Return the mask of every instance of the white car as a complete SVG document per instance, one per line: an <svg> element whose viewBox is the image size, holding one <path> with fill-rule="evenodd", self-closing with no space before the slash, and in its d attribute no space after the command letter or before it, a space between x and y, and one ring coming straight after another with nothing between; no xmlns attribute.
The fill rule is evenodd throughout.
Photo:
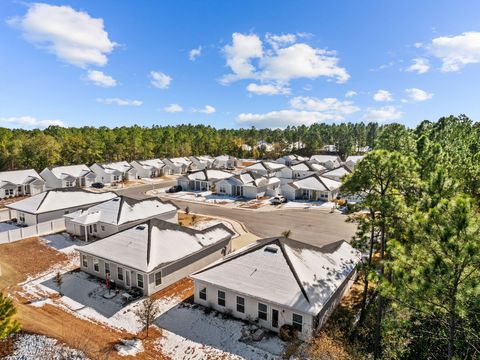
<svg viewBox="0 0 480 360"><path fill-rule="evenodd" d="M288 201L284 196L277 196L270 200L270 203L273 205L279 205Z"/></svg>

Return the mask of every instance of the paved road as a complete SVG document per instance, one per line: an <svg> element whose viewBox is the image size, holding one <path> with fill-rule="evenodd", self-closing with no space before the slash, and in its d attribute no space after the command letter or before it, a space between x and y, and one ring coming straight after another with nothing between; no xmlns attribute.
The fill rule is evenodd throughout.
<svg viewBox="0 0 480 360"><path fill-rule="evenodd" d="M251 232L260 237L270 237L279 236L284 230L292 230L291 238L313 244L318 245L324 245L341 239L350 240L356 229L356 225L345 222L346 216L338 214L327 213L319 210L292 209L286 210L277 210L269 212L264 212L240 209L234 209L183 201L175 199L169 199L182 209L188 206L191 212L213 216L219 216L236 220L242 222L247 228ZM147 185L118 190L117 193L140 199L146 197L145 192L152 189L152 185ZM156 188L174 185L175 181L171 181L155 185Z"/></svg>

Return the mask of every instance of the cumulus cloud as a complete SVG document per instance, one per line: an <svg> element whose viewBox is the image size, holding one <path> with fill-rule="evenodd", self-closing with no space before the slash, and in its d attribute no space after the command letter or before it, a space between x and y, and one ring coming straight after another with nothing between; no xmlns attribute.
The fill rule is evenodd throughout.
<svg viewBox="0 0 480 360"><path fill-rule="evenodd" d="M345 94L345 98L346 97L348 98L353 97L357 95L357 92L352 90L349 91L348 90Z"/></svg>
<svg viewBox="0 0 480 360"><path fill-rule="evenodd" d="M399 111L396 107L392 106L386 106L379 108L367 108L364 114L361 118L361 120L366 121L376 122L380 122L396 120L400 119L403 115L403 113Z"/></svg>
<svg viewBox="0 0 480 360"><path fill-rule="evenodd" d="M415 72L419 74L422 74L428 72L430 68L429 60L424 58L414 58L411 65L406 69L406 71L411 72Z"/></svg>
<svg viewBox="0 0 480 360"><path fill-rule="evenodd" d="M195 61L195 59L201 55L202 50L202 46L197 47L199 48L192 49L190 50L189 55L189 60L191 61Z"/></svg>
<svg viewBox="0 0 480 360"><path fill-rule="evenodd" d="M24 16L15 17L8 20L8 24L19 29L25 39L36 46L56 55L59 59L67 63L83 68L93 65L98 66L104 66L108 61L107 56L117 44L109 39L109 34L105 31L103 19L91 17L88 13L76 10L69 6L59 6L40 3L34 3L29 5L27 12Z"/></svg>
<svg viewBox="0 0 480 360"><path fill-rule="evenodd" d="M466 65L480 62L480 32L466 32L455 36L444 36L435 38L428 46L429 51L436 57L442 61L441 71L446 72L457 72Z"/></svg>
<svg viewBox="0 0 480 360"><path fill-rule="evenodd" d="M291 79L302 78L315 79L319 77L325 77L336 80L339 84L347 81L350 77L345 68L338 66L339 59L334 51L314 48L307 44L295 42L297 38L293 34L279 35L268 34L266 44L255 34L247 35L234 32L232 36L232 44L225 46L223 50L226 57L227 66L231 69L232 73L223 76L221 82L225 84L242 79L254 79L266 82L287 84Z"/></svg>
<svg viewBox="0 0 480 360"><path fill-rule="evenodd" d="M120 106L132 106L137 107L142 105L144 101L139 100L135 100L116 98L96 98L97 102L108 105L114 104Z"/></svg>
<svg viewBox="0 0 480 360"><path fill-rule="evenodd" d="M202 109L194 109L191 111L196 112L208 114L211 114L216 112L216 108L210 105L204 105L206 106Z"/></svg>
<svg viewBox="0 0 480 360"><path fill-rule="evenodd" d="M31 116L21 116L19 117L0 117L0 122L10 127L17 128L24 128L28 129L33 128L38 128L42 129L51 126L57 126L66 127L67 125L61 120L41 120Z"/></svg>
<svg viewBox="0 0 480 360"><path fill-rule="evenodd" d="M172 80L172 78L168 75L162 72L158 71L151 71L150 74L151 79L151 83L154 87L162 89L168 89Z"/></svg>
<svg viewBox="0 0 480 360"><path fill-rule="evenodd" d="M280 84L262 84L250 83L247 87L247 91L257 95L269 95L288 94L290 93L290 89Z"/></svg>
<svg viewBox="0 0 480 360"><path fill-rule="evenodd" d="M112 77L107 75L101 71L95 70L89 70L87 73L86 79L94 84L94 85L104 87L115 87L117 84L116 80Z"/></svg>
<svg viewBox="0 0 480 360"><path fill-rule="evenodd" d="M337 116L340 116L344 114L351 114L360 110L360 108L354 105L352 101L342 101L335 98L325 98L321 99L312 97L308 97L298 96L290 100L290 104L293 109L300 110L315 111L322 112Z"/></svg>
<svg viewBox="0 0 480 360"><path fill-rule="evenodd" d="M177 113L182 112L184 111L182 107L178 104L173 103L164 108L164 111L170 113Z"/></svg>
<svg viewBox="0 0 480 360"><path fill-rule="evenodd" d="M405 90L410 100L417 102L424 101L425 101L432 98L433 94L417 88L410 88Z"/></svg>
<svg viewBox="0 0 480 360"><path fill-rule="evenodd" d="M373 99L378 102L382 102L393 101L392 95L389 91L381 89L380 89L373 95Z"/></svg>

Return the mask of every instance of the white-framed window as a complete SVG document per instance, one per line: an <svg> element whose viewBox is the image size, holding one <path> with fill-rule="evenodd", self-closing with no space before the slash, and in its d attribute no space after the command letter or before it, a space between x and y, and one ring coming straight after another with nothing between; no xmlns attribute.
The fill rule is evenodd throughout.
<svg viewBox="0 0 480 360"><path fill-rule="evenodd" d="M93 258L93 262L94 270L97 272L99 272L99 262L97 258Z"/></svg>
<svg viewBox="0 0 480 360"><path fill-rule="evenodd" d="M161 285L162 281L161 271L159 271L155 273L155 286L157 286Z"/></svg>
<svg viewBox="0 0 480 360"><path fill-rule="evenodd" d="M218 305L224 307L226 305L225 296L225 292L220 290L218 290L218 302L217 300Z"/></svg>
<svg viewBox="0 0 480 360"><path fill-rule="evenodd" d="M222 185L222 186L219 187L219 191L220 193L225 194L226 192L226 187Z"/></svg>
<svg viewBox="0 0 480 360"><path fill-rule="evenodd" d="M124 277L123 276L123 268L119 266L117 268L117 279L123 281Z"/></svg>
<svg viewBox="0 0 480 360"><path fill-rule="evenodd" d="M236 298L236 306L237 312L244 313L245 313L245 298L238 296Z"/></svg>
<svg viewBox="0 0 480 360"><path fill-rule="evenodd" d="M88 267L88 265L87 256L82 254L82 266L84 267Z"/></svg>
<svg viewBox="0 0 480 360"><path fill-rule="evenodd" d="M268 314L267 309L268 311L267 305L262 303L258 303L258 318L262 320L267 320L268 316Z"/></svg>
<svg viewBox="0 0 480 360"><path fill-rule="evenodd" d="M105 263L104 265L105 269L105 273L110 273L110 264L106 262Z"/></svg>
<svg viewBox="0 0 480 360"><path fill-rule="evenodd" d="M207 300L207 294L206 287L202 287L199 292L199 298L203 300Z"/></svg>
<svg viewBox="0 0 480 360"><path fill-rule="evenodd" d="M138 287L143 289L144 285L144 278L143 274L141 274L137 273L137 285Z"/></svg>
<svg viewBox="0 0 480 360"><path fill-rule="evenodd" d="M66 187L73 187L73 182L71 181L66 181Z"/></svg>
<svg viewBox="0 0 480 360"><path fill-rule="evenodd" d="M292 325L297 331L302 332L303 326L303 316L298 314L293 313L292 316Z"/></svg>
<svg viewBox="0 0 480 360"><path fill-rule="evenodd" d="M114 175L113 180L115 181L119 181L119 175Z"/></svg>
<svg viewBox="0 0 480 360"><path fill-rule="evenodd" d="M5 194L6 192L7 197L9 194L10 196L14 194L14 190L12 189L6 189Z"/></svg>

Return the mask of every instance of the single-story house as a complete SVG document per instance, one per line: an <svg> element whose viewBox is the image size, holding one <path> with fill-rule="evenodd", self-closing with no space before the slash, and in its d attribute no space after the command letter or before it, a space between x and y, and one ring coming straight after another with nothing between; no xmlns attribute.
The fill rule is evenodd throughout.
<svg viewBox="0 0 480 360"><path fill-rule="evenodd" d="M51 168L46 168L39 174L46 181L46 188L51 189L59 188L82 187L88 187L96 182L97 175L85 164L81 164L77 165L59 166Z"/></svg>
<svg viewBox="0 0 480 360"><path fill-rule="evenodd" d="M286 166L284 165L279 163L268 161L260 161L245 167L245 171L250 171L258 175L267 177L276 176L277 176L278 172Z"/></svg>
<svg viewBox="0 0 480 360"><path fill-rule="evenodd" d="M25 170L19 170L0 172L0 199L17 196L30 195L35 195L45 190L45 182L34 169L29 169Z"/></svg>
<svg viewBox="0 0 480 360"><path fill-rule="evenodd" d="M342 162L340 157L336 155L312 155L310 158L310 163L314 163L319 164L323 166L327 169L332 169L340 166Z"/></svg>
<svg viewBox="0 0 480 360"><path fill-rule="evenodd" d="M220 180L228 178L233 176L233 174L229 172L223 170L215 169L205 169L192 172L181 177L177 179L177 184L181 186L183 191L210 191L214 186L216 187L215 183Z"/></svg>
<svg viewBox="0 0 480 360"><path fill-rule="evenodd" d="M353 170L357 163L365 157L362 155L357 155L355 156L348 156L345 161L344 164L346 166L351 170Z"/></svg>
<svg viewBox="0 0 480 360"><path fill-rule="evenodd" d="M194 282L194 302L201 305L223 312L227 312L236 318L254 320L257 324L277 333L283 325L289 325L297 330L300 339L307 340L322 326L352 285L356 274L356 266L361 258L361 254L345 241L339 241L322 247L318 247L286 238L272 238L260 240L228 255L224 259L196 272L190 276Z"/></svg>
<svg viewBox="0 0 480 360"><path fill-rule="evenodd" d="M341 166L323 173L322 176L339 182L342 182L343 178L347 175L351 173L352 173L352 171L349 167L345 165L341 165Z"/></svg>
<svg viewBox="0 0 480 360"><path fill-rule="evenodd" d="M119 196L88 208L64 215L67 232L71 234L82 238L86 241L107 237L132 226L152 218L156 218L170 222L177 223L178 219L177 215L178 207L170 202L164 202L157 198L150 198L138 200L123 196Z"/></svg>
<svg viewBox="0 0 480 360"><path fill-rule="evenodd" d="M224 225L220 224L201 230L192 229L158 219L152 219L147 222L129 228L113 235L78 248L80 255L80 270L104 280L107 276L118 285L125 288L136 287L142 289L145 295L150 295L174 283L207 265L217 261L230 252L233 232Z"/></svg>
<svg viewBox="0 0 480 360"><path fill-rule="evenodd" d="M227 155L221 155L214 158L214 163L213 161L212 167L219 169L224 168L232 168L236 166L237 164L237 160L238 159L233 156Z"/></svg>
<svg viewBox="0 0 480 360"><path fill-rule="evenodd" d="M311 163L307 161L303 161L283 168L278 172L277 171L277 176L281 179L282 183L286 183L291 181L293 179L299 179L307 177L314 174L320 175L327 170L324 166L316 163Z"/></svg>
<svg viewBox="0 0 480 360"><path fill-rule="evenodd" d="M315 174L302 179L295 180L289 183L281 185L282 194L289 200L303 200L316 201L320 200L327 201L335 200L339 192L342 183Z"/></svg>
<svg viewBox="0 0 480 360"><path fill-rule="evenodd" d="M266 152L270 152L274 150L274 144L266 142L267 141L258 141L255 147L261 151Z"/></svg>
<svg viewBox="0 0 480 360"><path fill-rule="evenodd" d="M276 162L284 165L289 166L308 160L308 158L305 158L301 156L293 154L289 154L291 155L286 155L277 159Z"/></svg>
<svg viewBox="0 0 480 360"><path fill-rule="evenodd" d="M164 174L166 175L185 174L189 169L192 162L188 158L184 157L178 157L176 158L166 158L161 161L163 161L165 165L164 170Z"/></svg>
<svg viewBox="0 0 480 360"><path fill-rule="evenodd" d="M257 175L251 172L246 172L224 179L220 180L216 182L216 193L231 196L238 196L251 199L264 196L277 196L280 192L280 180L275 177L269 177L269 178Z"/></svg>
<svg viewBox="0 0 480 360"><path fill-rule="evenodd" d="M97 204L111 199L118 196L114 192L95 193L78 189L64 188L66 189L57 189L49 190L14 203L6 205L12 213L12 218L17 218L18 223L27 225L29 226L44 222L62 218L66 214L90 207Z"/></svg>
<svg viewBox="0 0 480 360"><path fill-rule="evenodd" d="M165 165L160 159L154 158L156 159L140 160L134 160L129 164L135 169L136 173L138 179L145 178L153 178L162 176L163 172L163 169Z"/></svg>
<svg viewBox="0 0 480 360"><path fill-rule="evenodd" d="M206 155L204 156L191 156L187 158L191 161L190 170L201 170L214 167L213 166L214 160L211 156Z"/></svg>
<svg viewBox="0 0 480 360"><path fill-rule="evenodd" d="M97 175L97 180L103 183L115 183L120 182L126 180L133 180L137 178L137 174L135 168L130 165L127 161L119 161L121 162L116 162L100 164L96 163L91 166L91 170Z"/></svg>

